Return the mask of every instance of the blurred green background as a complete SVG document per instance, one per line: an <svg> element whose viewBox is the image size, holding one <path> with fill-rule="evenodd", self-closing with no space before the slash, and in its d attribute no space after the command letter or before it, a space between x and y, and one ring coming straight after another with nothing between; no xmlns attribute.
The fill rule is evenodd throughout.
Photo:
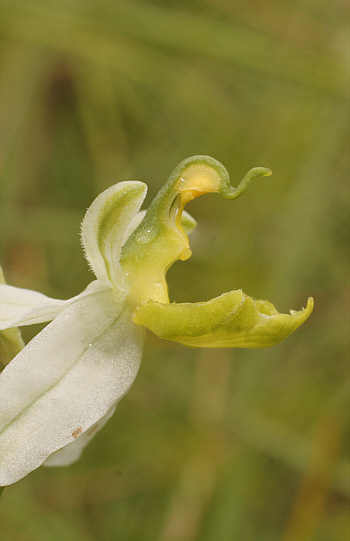
<svg viewBox="0 0 350 541"><path fill-rule="evenodd" d="M80 248L78 227L87 207L101 190L120 180L139 179L149 184L148 203L180 160L195 154L209 154L226 165L234 186L252 166L271 167L274 176L257 180L239 200L230 203L216 195L200 197L186 208L200 224L191 238L192 259L175 265L168 274L172 301L201 301L239 287L256 298L270 299L281 312L303 307L309 294L315 297L315 309L309 321L284 343L267 350L194 350L161 340L148 333L142 366L133 388L117 407L117 412L75 465L65 469L40 469L4 491L0 513L0 529L4 541L344 541L349 539L349 411L348 348L349 331L348 202L348 33L349 9L345 0L62 0L1 0L1 258L8 283L65 299L80 292L92 279ZM27 341L39 328L23 330Z"/></svg>

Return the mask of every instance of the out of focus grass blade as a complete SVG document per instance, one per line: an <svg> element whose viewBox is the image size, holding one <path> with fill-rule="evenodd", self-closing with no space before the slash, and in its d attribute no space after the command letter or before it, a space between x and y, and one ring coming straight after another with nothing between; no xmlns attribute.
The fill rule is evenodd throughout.
<svg viewBox="0 0 350 541"><path fill-rule="evenodd" d="M118 48L115 42L116 33L131 36L135 39L142 40L176 53L204 56L218 61L245 67L251 70L255 70L324 92L344 97L347 97L347 67L334 59L319 55L289 45L285 47L280 43L278 56L275 55L276 43L270 36L251 31L238 25L225 23L191 14L159 7L135 0L128 0L115 4L110 3L104 6L110 15L100 23L96 22L99 12L97 3L89 4L89 9L77 13L67 8L64 12L61 5L58 11L56 3L26 2L15 0L4 0L2 10L2 28L5 35L29 41L76 55L82 55L93 62L99 59L112 65L118 54ZM73 39L65 40L71 26Z"/></svg>
<svg viewBox="0 0 350 541"><path fill-rule="evenodd" d="M37 242L47 242L55 244L70 245L74 245L79 247L79 229L82 218L82 214L80 212L68 209L64 209L46 208L42 206L24 212L15 205L6 205L6 212L10 213L13 217L12 227L7 227L7 223L0 221L2 236L6 241L13 241L17 239L26 240L36 239ZM0 215L4 215L4 209L0 205Z"/></svg>

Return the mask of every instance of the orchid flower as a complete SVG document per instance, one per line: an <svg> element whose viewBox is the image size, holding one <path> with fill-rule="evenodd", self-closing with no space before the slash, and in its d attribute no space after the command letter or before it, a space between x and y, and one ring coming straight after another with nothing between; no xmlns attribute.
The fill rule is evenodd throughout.
<svg viewBox="0 0 350 541"><path fill-rule="evenodd" d="M0 317L1 341L16 355L0 374L0 486L16 482L42 464L49 466L68 465L77 459L88 442L112 415L118 402L130 390L139 369L146 327L162 338L194 347L241 347L254 348L272 346L288 336L308 318L313 308L313 300L309 298L306 309L281 315L270 302L250 298L240 290L228 292L207 302L189 303L169 303L166 272L175 261L188 259L191 254L187 233L195 227L195 221L183 210L186 203L205 193L217 192L227 199L236 199L254 178L271 174L267 168L255 168L249 171L237 188L231 187L226 169L218 161L206 156L194 156L180 163L146 211L138 212L145 197L148 186L138 181L120 182L108 188L96 198L87 211L81 226L81 237L86 258L96 277L83 292L69 300L52 299L40 293L0 283L1 312ZM52 321L23 348L17 326Z"/></svg>

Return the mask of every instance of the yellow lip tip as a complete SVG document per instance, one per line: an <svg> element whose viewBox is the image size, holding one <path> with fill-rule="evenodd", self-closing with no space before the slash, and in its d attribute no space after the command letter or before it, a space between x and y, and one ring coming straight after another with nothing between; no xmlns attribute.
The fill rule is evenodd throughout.
<svg viewBox="0 0 350 541"><path fill-rule="evenodd" d="M313 297L309 297L307 301L307 304L306 309L311 313L314 307L314 299Z"/></svg>

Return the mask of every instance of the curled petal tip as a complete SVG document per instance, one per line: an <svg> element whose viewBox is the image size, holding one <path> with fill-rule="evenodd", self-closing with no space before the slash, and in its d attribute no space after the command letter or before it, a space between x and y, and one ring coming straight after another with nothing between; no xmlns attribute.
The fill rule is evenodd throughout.
<svg viewBox="0 0 350 541"><path fill-rule="evenodd" d="M291 309L290 311L290 315L294 317L297 313L300 317L300 315L303 315L305 319L303 320L306 320L312 312L314 307L314 301L313 297L309 297L307 301L306 307L301 309L302 310L295 310Z"/></svg>
<svg viewBox="0 0 350 541"><path fill-rule="evenodd" d="M256 167L248 171L248 172L241 181L236 188L233 187L229 184L222 184L219 193L227 199L234 199L240 196L244 192L251 182L255 178L263 176L269 176L273 173L270 169L262 167Z"/></svg>
<svg viewBox="0 0 350 541"><path fill-rule="evenodd" d="M261 167L262 168L257 168L255 169L260 169L261 171L261 176L270 176L272 175L272 171L271 170L267 168Z"/></svg>
<svg viewBox="0 0 350 541"><path fill-rule="evenodd" d="M313 297L309 297L307 301L307 304L305 309L304 310L307 314L307 318L312 313L314 306L314 301Z"/></svg>

